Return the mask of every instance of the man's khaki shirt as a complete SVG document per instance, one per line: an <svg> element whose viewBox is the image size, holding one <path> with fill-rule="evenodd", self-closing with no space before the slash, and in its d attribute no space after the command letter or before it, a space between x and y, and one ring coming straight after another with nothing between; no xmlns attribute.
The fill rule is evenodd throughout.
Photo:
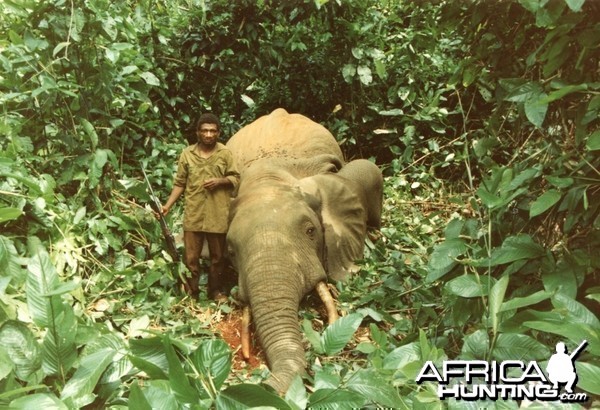
<svg viewBox="0 0 600 410"><path fill-rule="evenodd" d="M177 173L173 184L184 188L184 211L183 230L188 231L219 233L226 233L228 226L228 217L231 198L231 194L237 187L239 183L239 174L231 152L222 143L217 143L216 151L208 158L202 158L197 151L197 143L184 149L179 158ZM211 178L220 178L225 177L232 182L232 186L221 186L211 191L207 190L203 186L204 181Z"/></svg>

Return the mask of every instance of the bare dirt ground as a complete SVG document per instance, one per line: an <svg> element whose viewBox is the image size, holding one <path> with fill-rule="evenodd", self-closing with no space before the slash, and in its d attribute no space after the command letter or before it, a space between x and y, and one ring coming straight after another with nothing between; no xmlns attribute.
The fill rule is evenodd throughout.
<svg viewBox="0 0 600 410"><path fill-rule="evenodd" d="M251 333L251 343L250 358L247 360L243 358L241 347L241 323L242 311L239 309L235 309L214 326L223 339L230 347L233 353L233 369L238 370L245 369L250 371L260 367L266 364L266 360L258 342L255 338L253 333Z"/></svg>

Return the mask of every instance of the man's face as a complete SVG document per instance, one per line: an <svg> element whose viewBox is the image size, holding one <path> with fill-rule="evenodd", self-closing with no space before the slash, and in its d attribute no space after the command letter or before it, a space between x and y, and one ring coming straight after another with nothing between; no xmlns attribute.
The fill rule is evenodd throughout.
<svg viewBox="0 0 600 410"><path fill-rule="evenodd" d="M197 132L198 141L206 147L211 148L215 146L220 133L216 124L205 123L200 125L200 127Z"/></svg>

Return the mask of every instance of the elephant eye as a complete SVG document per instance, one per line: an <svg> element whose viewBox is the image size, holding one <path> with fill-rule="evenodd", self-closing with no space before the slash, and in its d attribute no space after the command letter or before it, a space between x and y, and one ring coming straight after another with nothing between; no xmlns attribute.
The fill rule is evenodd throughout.
<svg viewBox="0 0 600 410"><path fill-rule="evenodd" d="M315 232L315 228L313 227L308 227L306 231L307 235L311 236L311 237L313 236Z"/></svg>

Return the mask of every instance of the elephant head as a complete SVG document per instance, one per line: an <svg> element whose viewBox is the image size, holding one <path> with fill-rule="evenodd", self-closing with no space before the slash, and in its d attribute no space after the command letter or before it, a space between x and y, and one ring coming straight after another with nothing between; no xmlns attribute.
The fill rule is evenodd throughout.
<svg viewBox="0 0 600 410"><path fill-rule="evenodd" d="M272 373L268 383L280 392L284 392L295 375L304 371L306 363L298 319L298 311L300 300L319 283L330 278L342 280L355 269L354 261L362 257L367 225L378 226L381 209L382 178L379 169L368 161L353 161L343 167L335 156L323 155L308 159L261 159L253 162L242 174L239 192L232 205L230 216L230 225L227 237L230 258L239 275L239 297L250 306L257 335L265 353Z"/></svg>

